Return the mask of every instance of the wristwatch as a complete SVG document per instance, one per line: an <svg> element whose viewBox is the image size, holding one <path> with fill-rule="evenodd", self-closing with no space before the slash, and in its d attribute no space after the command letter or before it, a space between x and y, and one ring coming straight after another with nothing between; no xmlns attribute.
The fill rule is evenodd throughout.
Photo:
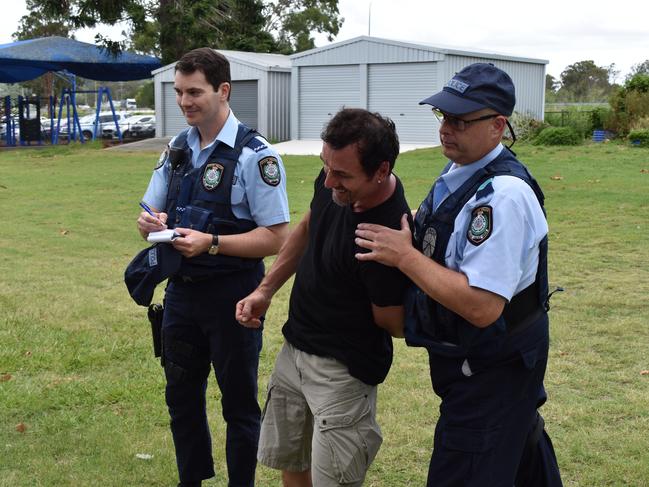
<svg viewBox="0 0 649 487"><path fill-rule="evenodd" d="M218 235L212 235L212 243L208 250L208 254L211 255L217 255L219 251L219 242Z"/></svg>

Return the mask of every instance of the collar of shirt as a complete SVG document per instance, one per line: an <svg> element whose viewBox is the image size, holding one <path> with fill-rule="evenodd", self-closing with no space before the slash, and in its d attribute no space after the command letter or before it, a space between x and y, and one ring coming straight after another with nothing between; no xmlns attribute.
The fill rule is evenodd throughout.
<svg viewBox="0 0 649 487"><path fill-rule="evenodd" d="M192 154L192 165L195 167L200 167L206 162L208 157L211 153L217 143L223 143L234 148L238 131L239 121L230 109L229 115L220 131L214 139L206 146L201 151L200 144L201 141L197 127L191 127L187 137L187 142Z"/></svg>
<svg viewBox="0 0 649 487"><path fill-rule="evenodd" d="M484 167L495 159L505 147L499 143L496 147L482 158L470 164L462 165L458 165L454 163L450 166L448 171L440 176L444 181L448 189L448 192L451 193L455 191L478 170Z"/></svg>

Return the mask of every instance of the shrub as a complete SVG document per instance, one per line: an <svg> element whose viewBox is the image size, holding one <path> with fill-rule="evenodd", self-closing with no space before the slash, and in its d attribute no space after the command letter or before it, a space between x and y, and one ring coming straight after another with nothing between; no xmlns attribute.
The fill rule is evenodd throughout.
<svg viewBox="0 0 649 487"><path fill-rule="evenodd" d="M582 143L583 139L572 127L548 127L541 131L539 135L534 139L533 144L536 145L578 145Z"/></svg>
<svg viewBox="0 0 649 487"><path fill-rule="evenodd" d="M591 130L603 130L608 128L608 124L611 112L609 108L600 107L596 107L590 114Z"/></svg>
<svg viewBox="0 0 649 487"><path fill-rule="evenodd" d="M514 129L517 139L523 141L529 141L534 139L542 130L549 126L544 122L536 119L530 115L526 114L522 114L518 112L514 112L512 116L509 118L510 122Z"/></svg>
<svg viewBox="0 0 649 487"><path fill-rule="evenodd" d="M633 145L643 147L649 147L649 130L634 130L629 133L628 139Z"/></svg>

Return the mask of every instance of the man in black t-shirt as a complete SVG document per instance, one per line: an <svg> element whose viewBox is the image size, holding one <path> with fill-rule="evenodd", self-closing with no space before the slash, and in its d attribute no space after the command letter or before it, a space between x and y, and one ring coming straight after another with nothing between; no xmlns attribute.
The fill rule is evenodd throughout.
<svg viewBox="0 0 649 487"><path fill-rule="evenodd" d="M278 356L269 384L257 459L265 465L281 470L285 486L360 486L383 440L376 420L376 387L385 379L392 361L392 336L403 337L403 294L408 281L400 272L377 263L359 261L353 256L363 250L355 244L355 228L360 223L377 223L399 229L402 216L410 213L400 180L391 172L400 148L393 121L361 109L343 109L334 116L322 133L323 145L321 156L324 166L316 181L310 209L288 238L271 269L256 290L237 304L236 318L244 326L258 328L275 292L295 273L287 321L282 330L286 341Z"/></svg>

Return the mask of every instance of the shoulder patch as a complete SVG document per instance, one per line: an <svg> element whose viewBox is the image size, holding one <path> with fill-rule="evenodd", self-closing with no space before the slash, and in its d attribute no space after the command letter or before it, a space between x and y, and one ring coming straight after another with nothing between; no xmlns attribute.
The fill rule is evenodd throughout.
<svg viewBox="0 0 649 487"><path fill-rule="evenodd" d="M258 162L260 173L262 178L265 183L271 186L276 186L280 184L281 178L281 174L278 161L276 157L270 156L262 159Z"/></svg>
<svg viewBox="0 0 649 487"><path fill-rule="evenodd" d="M471 219L467 233L467 238L470 243L476 246L480 245L489 238L493 231L493 214L491 206L482 206L475 208L472 212Z"/></svg>
<svg viewBox="0 0 649 487"><path fill-rule="evenodd" d="M154 170L156 170L163 166L167 159L167 158L169 151L169 147L166 147L164 151L161 154L154 168Z"/></svg>
<svg viewBox="0 0 649 487"><path fill-rule="evenodd" d="M224 166L218 163L211 163L206 166L203 174L202 183L205 190L211 191L218 187L222 179L224 168Z"/></svg>

